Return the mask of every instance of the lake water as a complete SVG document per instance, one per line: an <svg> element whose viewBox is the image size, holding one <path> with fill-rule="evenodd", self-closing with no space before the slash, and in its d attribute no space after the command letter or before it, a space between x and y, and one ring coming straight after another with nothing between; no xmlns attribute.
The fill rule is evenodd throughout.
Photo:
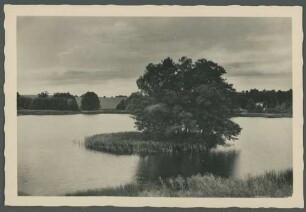
<svg viewBox="0 0 306 212"><path fill-rule="evenodd" d="M219 176L228 177L244 178L250 174L255 175L271 170L283 170L292 167L292 118L259 118L241 117L233 119L244 129L235 144L229 147L220 147L205 155L198 154L173 156L165 155L145 156L141 157L136 155L130 156L119 156L98 152L85 150L81 144L86 136L103 133L129 131L134 131L134 120L127 114L109 114L87 115L79 114L80 115L36 116L18 116L18 190L20 195L50 196L63 195L77 191L117 186L136 180L145 180L179 175L188 176L200 173L212 173Z"/></svg>

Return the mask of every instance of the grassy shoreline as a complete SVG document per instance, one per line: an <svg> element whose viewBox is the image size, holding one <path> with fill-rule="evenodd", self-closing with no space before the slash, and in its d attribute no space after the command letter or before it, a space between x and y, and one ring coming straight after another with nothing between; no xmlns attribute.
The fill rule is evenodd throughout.
<svg viewBox="0 0 306 212"><path fill-rule="evenodd" d="M100 109L102 110L90 111L69 111L49 110L17 110L17 115L65 115L84 114L130 114L129 111L124 110L108 109ZM257 117L276 118L283 118L292 117L292 114L280 113L254 113L246 112L242 112L238 114L237 113L236 117Z"/></svg>
<svg viewBox="0 0 306 212"><path fill-rule="evenodd" d="M287 171L277 172L273 171L264 173L264 174L256 176L250 176L245 179L223 178L209 174L203 175L198 174L190 177L184 178L180 176L172 178L160 179L153 182L140 183L134 182L121 186L83 191L67 194L67 196L117 196L152 197L249 197L287 197L292 196L293 189L292 186L292 170L285 170Z"/></svg>
<svg viewBox="0 0 306 212"><path fill-rule="evenodd" d="M185 141L185 142L174 140L167 140L161 141L153 140L147 137L141 132L120 132L118 133L111 133L94 135L89 137L85 138L84 147L90 150L98 151L121 155L124 154L130 155L131 154L162 154L183 153L187 153L206 152L207 149L204 143L193 141Z"/></svg>

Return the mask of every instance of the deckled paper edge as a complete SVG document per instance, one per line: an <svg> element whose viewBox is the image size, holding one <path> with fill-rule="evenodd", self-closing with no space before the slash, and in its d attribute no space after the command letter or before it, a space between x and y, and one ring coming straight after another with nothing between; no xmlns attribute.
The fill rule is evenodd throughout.
<svg viewBox="0 0 306 212"><path fill-rule="evenodd" d="M149 206L158 207L180 207L184 208L201 207L223 208L226 207L244 207L257 208L262 207L291 208L293 207L300 208L304 207L303 188L303 102L303 85L302 66L303 62L302 51L302 42L303 38L302 23L302 7L254 6L114 6L110 5L106 6L99 6L95 5L87 6L49 5L4 5L5 17L5 82L4 86L5 100L5 199L5 205L18 206L114 206L137 207ZM140 17L149 16L168 16L177 17L182 16L191 17L195 16L216 17L292 17L292 40L293 104L293 166L294 178L293 193L292 197L284 198L185 198L115 197L46 197L18 196L17 191L17 116L16 112L17 72L16 31L16 16L57 16L59 15L64 16L136 16Z"/></svg>

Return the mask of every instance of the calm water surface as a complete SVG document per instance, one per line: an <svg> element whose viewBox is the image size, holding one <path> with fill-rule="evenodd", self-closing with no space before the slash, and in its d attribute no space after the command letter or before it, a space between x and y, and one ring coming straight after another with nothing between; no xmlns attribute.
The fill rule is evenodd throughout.
<svg viewBox="0 0 306 212"><path fill-rule="evenodd" d="M292 118L260 118L240 117L234 119L243 129L239 138L232 147L220 147L214 150L210 154L204 155L195 154L191 155L169 156L164 155L150 156L119 156L86 150L81 144L86 136L94 134L135 130L133 119L127 114L109 114L87 115L77 115L41 116L18 116L18 186L19 194L34 195L63 195L77 191L121 185L136 180L145 180L179 175L188 176L200 173L212 173L220 176L242 178L250 174L259 174L269 170L282 170L292 167Z"/></svg>

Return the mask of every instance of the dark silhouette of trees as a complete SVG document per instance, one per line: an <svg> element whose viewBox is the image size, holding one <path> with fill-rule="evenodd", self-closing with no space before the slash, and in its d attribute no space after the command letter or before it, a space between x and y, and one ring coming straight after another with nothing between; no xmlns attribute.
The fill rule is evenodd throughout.
<svg viewBox="0 0 306 212"><path fill-rule="evenodd" d="M135 92L133 93L128 97L126 99L122 99L118 104L116 107L117 110L126 110L127 108L127 106L132 99L136 97L138 97L138 92ZM125 96L120 96L123 97L127 97Z"/></svg>
<svg viewBox="0 0 306 212"><path fill-rule="evenodd" d="M31 105L32 107L32 102L33 102L31 98L25 97L21 95L17 92L17 109L30 109Z"/></svg>
<svg viewBox="0 0 306 212"><path fill-rule="evenodd" d="M77 104L75 96L71 95L68 91L68 93L55 93L51 99L52 99L52 103L56 109L57 108L59 110L71 110L75 111L79 110L78 104Z"/></svg>
<svg viewBox="0 0 306 212"><path fill-rule="evenodd" d="M116 107L116 110L126 110L126 102L123 98L118 104Z"/></svg>
<svg viewBox="0 0 306 212"><path fill-rule="evenodd" d="M254 111L256 108L256 103L253 98L250 98L250 100L249 98L246 106L246 109L249 111Z"/></svg>
<svg viewBox="0 0 306 212"><path fill-rule="evenodd" d="M96 110L100 109L100 102L99 98L96 93L92 92L88 92L82 95L81 105L81 109L84 110Z"/></svg>
<svg viewBox="0 0 306 212"><path fill-rule="evenodd" d="M241 127L229 119L234 115L235 103L234 101L235 91L232 86L225 81L222 77L226 72L224 68L213 62L205 59L200 59L195 62L186 57L182 57L178 62L174 62L171 58L164 59L161 63L155 64L149 64L146 68L145 73L137 80L137 84L141 92L133 94L127 106L128 109L136 120L136 125L138 129L164 139L169 136L174 136L178 138L197 138L206 142L207 146L213 147L217 144L224 144L225 139L235 139L240 132Z"/></svg>
<svg viewBox="0 0 306 212"><path fill-rule="evenodd" d="M49 94L47 91L45 91L38 94L39 99L40 98L47 98Z"/></svg>
<svg viewBox="0 0 306 212"><path fill-rule="evenodd" d="M17 103L18 109L23 109L42 110L71 110L75 111L79 110L75 97L69 93L56 93L51 97L49 97L47 92L43 92L39 94L38 94L37 98L32 99L30 98L19 95L19 98L17 94Z"/></svg>
<svg viewBox="0 0 306 212"><path fill-rule="evenodd" d="M292 111L292 89L285 91L277 90L279 91L271 90L266 90L260 91L256 89L250 89L252 90L239 92L237 95L237 104L241 109L245 109L249 111L266 112L281 113L291 113ZM263 108L259 108L256 104L260 103L264 105L264 107Z"/></svg>

